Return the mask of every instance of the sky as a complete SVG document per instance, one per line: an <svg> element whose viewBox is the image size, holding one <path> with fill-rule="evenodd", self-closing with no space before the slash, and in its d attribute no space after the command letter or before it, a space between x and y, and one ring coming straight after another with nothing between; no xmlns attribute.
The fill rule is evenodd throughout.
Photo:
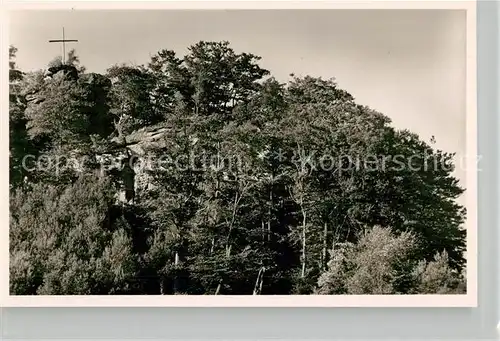
<svg viewBox="0 0 500 341"><path fill-rule="evenodd" d="M61 53L61 44L48 43L48 39L60 39L64 26L66 39L78 39L78 43L68 43L66 49L75 48L83 65L91 72L103 72L112 65L122 63L146 64L151 56L161 49L173 49L183 56L189 46L201 40L214 41L228 40L237 52L249 52L263 57L260 64L279 80L286 81L291 73L300 76L310 75L336 79L339 86L352 94L359 104L366 105L390 117L397 128L412 130L427 142L434 135L436 139L436 147L445 151L465 155L465 120L466 28L464 11L448 10L267 10L241 11L203 10L180 11L156 10L33 11L13 12L10 18L10 43L18 48L17 65L23 71L45 68L48 62ZM465 187L465 170L457 169L455 173Z"/></svg>

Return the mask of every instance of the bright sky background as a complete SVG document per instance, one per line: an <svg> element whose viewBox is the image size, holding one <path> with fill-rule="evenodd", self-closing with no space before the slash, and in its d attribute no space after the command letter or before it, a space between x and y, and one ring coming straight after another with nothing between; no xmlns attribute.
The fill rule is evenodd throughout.
<svg viewBox="0 0 500 341"><path fill-rule="evenodd" d="M335 77L339 85L354 95L359 103L369 106L391 117L396 127L409 129L428 142L433 134L437 139L436 147L465 156L465 103L466 41L465 12L441 10L354 10L208 11L46 11L14 12L10 19L10 43L18 47L17 64L24 71L45 68L48 62L61 53L61 44L49 44L48 39L60 39L64 25L67 39L79 39L78 43L68 43L66 51L74 47L89 72L102 72L115 63L146 63L151 55L164 47L184 54L188 46L202 40L228 40L237 52L250 52L262 57L261 66L270 70L277 79L286 81L289 74ZM455 175L465 182L464 171L459 169Z"/></svg>

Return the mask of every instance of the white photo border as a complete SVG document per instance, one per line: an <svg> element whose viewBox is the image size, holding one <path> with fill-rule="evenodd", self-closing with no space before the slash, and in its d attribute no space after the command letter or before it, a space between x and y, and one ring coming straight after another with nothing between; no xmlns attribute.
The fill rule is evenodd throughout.
<svg viewBox="0 0 500 341"><path fill-rule="evenodd" d="M8 41L8 10L34 10L73 9L77 10L126 9L253 9L422 9L453 9L466 11L467 41L466 101L467 105L466 134L467 172L466 176L467 240L467 293L463 295L297 295L275 296L182 295L162 296L143 295L125 296L22 296L9 294L9 228L8 162L5 162L0 172L2 188L5 194L1 196L0 215L3 220L0 231L0 306L9 307L478 307L477 265L477 171L470 171L477 169L477 92L476 71L477 67L476 54L476 1L371 1L330 1L326 2L308 1L240 1L230 2L226 1L130 2L73 2L69 1L47 2L9 1L5 6L2 16L2 65L6 65ZM0 136L1 156L8 161L8 115L2 114L0 121ZM8 87L2 87L0 101L3 114L8 112ZM2 67L1 82L8 84L7 69Z"/></svg>

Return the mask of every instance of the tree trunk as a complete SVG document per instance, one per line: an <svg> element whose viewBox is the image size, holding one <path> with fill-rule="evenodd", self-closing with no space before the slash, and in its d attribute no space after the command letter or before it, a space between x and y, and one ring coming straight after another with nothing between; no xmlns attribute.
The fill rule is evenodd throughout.
<svg viewBox="0 0 500 341"><path fill-rule="evenodd" d="M218 174L216 174L214 199L216 203L219 195L220 182L219 179ZM215 236L212 237L212 242L210 251L210 255L214 254L215 248ZM218 218L218 211L216 210L213 218L213 222L214 227L216 226ZM219 155L219 149L220 145L218 142L217 147L217 170L219 167L219 162L220 164Z"/></svg>
<svg viewBox="0 0 500 341"><path fill-rule="evenodd" d="M306 264L306 227L307 215L304 209L302 208L303 221L302 222L302 263L301 278L305 278Z"/></svg>
<svg viewBox="0 0 500 341"><path fill-rule="evenodd" d="M258 295L262 292L263 280L265 269L266 268L262 267L261 268L258 273L254 288L253 295Z"/></svg>
<svg viewBox="0 0 500 341"><path fill-rule="evenodd" d="M265 268L262 269L262 274L259 287L259 294L263 293L262 292L264 278Z"/></svg>
<svg viewBox="0 0 500 341"><path fill-rule="evenodd" d="M220 281L216 289L215 294L216 295L218 295L221 289L221 287L222 281Z"/></svg>
<svg viewBox="0 0 500 341"><path fill-rule="evenodd" d="M269 195L269 197L270 203L268 208L268 212L267 231L267 239L269 243L271 239L271 218L273 202L273 195L272 188L269 194Z"/></svg>
<svg viewBox="0 0 500 341"><path fill-rule="evenodd" d="M174 294L178 291L179 287L179 279L176 271L175 276L173 283L173 292ZM179 263L179 254L177 250L175 253L174 260L174 264L175 270L177 271L177 267Z"/></svg>
<svg viewBox="0 0 500 341"><path fill-rule="evenodd" d="M262 241L265 242L266 238L266 233L264 220L261 220L261 229L262 237Z"/></svg>
<svg viewBox="0 0 500 341"><path fill-rule="evenodd" d="M211 247L210 251L210 255L212 255L214 251L215 247L215 237L212 237Z"/></svg>
<svg viewBox="0 0 500 341"><path fill-rule="evenodd" d="M128 153L127 158L125 158L123 162L124 162L122 172L122 178L124 185L125 194L125 198L126 202L133 202L135 197L135 171L131 164L131 157Z"/></svg>
<svg viewBox="0 0 500 341"><path fill-rule="evenodd" d="M328 226L327 222L324 223L323 240L322 261L321 263L323 271L324 270L326 269L327 261L327 246L328 230Z"/></svg>
<svg viewBox="0 0 500 341"><path fill-rule="evenodd" d="M226 257L229 258L231 250L231 244L230 240L236 217L238 205L241 198L242 197L237 194L235 195L233 206L232 215L230 223L226 240Z"/></svg>

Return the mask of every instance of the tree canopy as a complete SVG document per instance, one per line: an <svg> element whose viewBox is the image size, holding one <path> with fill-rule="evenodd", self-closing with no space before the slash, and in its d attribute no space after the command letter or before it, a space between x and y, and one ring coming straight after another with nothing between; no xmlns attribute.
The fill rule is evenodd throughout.
<svg viewBox="0 0 500 341"><path fill-rule="evenodd" d="M357 102L355 98L331 79L293 76L283 84L259 65L260 56L234 51L228 42L202 42L192 45L184 57L167 48L157 52L146 65L113 65L103 74L89 73L81 64L75 51L71 51L64 65L58 57L47 66L47 70L21 71L15 65L15 47L10 48L10 291L18 295L51 294L231 294L235 295L464 293L465 289L465 209L455 200L465 191L453 175L453 155L435 148L410 131L395 129L387 116Z"/></svg>

